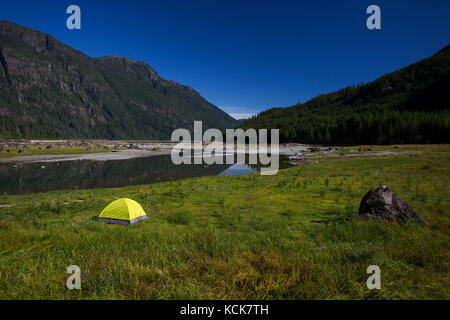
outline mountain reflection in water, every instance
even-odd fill
[[[253,173],[258,171],[257,166],[242,164],[229,165],[225,164],[202,165],[176,165],[172,163],[170,155],[163,155],[144,158],[137,158],[125,160],[103,161],[92,161],[88,160],[32,163],[24,163],[15,165],[14,163],[0,163],[0,194],[20,194],[65,189],[85,189],[107,187],[115,187],[144,184],[202,176],[212,176],[222,174],[237,175]]]

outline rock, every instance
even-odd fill
[[[424,224],[424,222],[414,209],[397,196],[386,186],[380,186],[382,187],[375,188],[369,191],[363,198],[360,204],[359,211],[359,217],[363,219],[380,219],[384,221],[395,222],[402,224],[406,223],[407,221],[414,220]]]
[[[305,156],[303,152],[298,152],[294,155],[289,157],[289,160],[302,160],[306,157]]]

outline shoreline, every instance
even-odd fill
[[[98,161],[120,160],[124,160],[136,158],[147,157],[170,154],[169,150],[165,151],[139,150],[119,150],[121,151],[101,152],[92,153],[70,154],[40,155],[16,156],[0,159],[0,163],[25,163],[48,162],[71,161],[85,160]]]
[[[97,161],[123,160],[164,155],[170,155],[171,151],[177,142],[148,141],[113,140],[30,140],[29,142],[17,141],[4,142],[0,143],[0,163],[32,163],[86,160]],[[311,160],[317,160],[323,157],[333,157],[337,156],[358,157],[395,156],[403,154],[414,154],[418,145],[374,146],[358,146],[336,147],[311,145],[296,143],[284,143],[279,145],[279,156],[293,156],[294,160],[302,160],[295,159],[295,155],[306,156]],[[243,152],[248,153],[248,148],[238,145],[234,152],[239,153]]]
[[[22,141],[12,141],[0,143],[0,163],[25,163],[48,162],[70,161],[83,160],[102,161],[115,160],[123,160],[161,155],[170,155],[172,148],[179,142],[122,140],[29,140],[28,142]],[[293,144],[281,144],[279,151],[280,155],[290,155],[307,149],[307,145],[291,143]],[[238,153],[243,150],[242,146],[238,146],[234,151]]]

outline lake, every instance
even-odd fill
[[[0,194],[22,194],[64,189],[83,189],[113,187],[144,184],[195,177],[221,175],[243,175],[258,172],[260,165],[250,165],[237,163],[233,165],[222,164],[206,165],[176,165],[172,163],[170,155],[161,155],[142,158],[138,158],[123,160],[97,161],[87,160],[48,162],[22,163],[0,163]],[[280,168],[285,168],[289,166],[285,157],[280,157]]]

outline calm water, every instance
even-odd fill
[[[144,184],[195,177],[221,175],[240,175],[258,172],[258,165],[237,164],[233,165],[220,164],[208,165],[173,165],[170,155],[163,155],[144,158],[138,158],[125,160],[103,161],[93,161],[89,160],[20,164],[14,169],[14,163],[0,163],[0,194],[21,194],[63,189],[84,189],[104,187],[118,187],[122,186]],[[287,163],[280,158],[280,168],[287,167]]]

